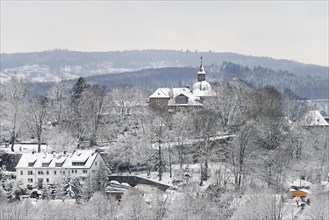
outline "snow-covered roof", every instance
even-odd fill
[[[46,163],[50,165],[46,167],[59,168],[90,168],[95,160],[99,153],[94,150],[77,150],[70,153],[52,153],[54,154],[48,153],[23,153],[16,167],[16,168],[26,168],[30,167],[37,168],[43,168],[42,163]],[[74,165],[71,163],[79,163],[78,165]],[[29,162],[32,166],[29,166]],[[62,166],[58,166],[59,163]]]
[[[73,162],[86,162],[90,155],[86,154],[83,154],[79,152],[80,153],[76,153],[72,155],[71,160]]]
[[[328,123],[320,113],[319,111],[310,111],[304,115],[301,119],[300,121],[301,125],[308,126],[327,126],[329,125]]]
[[[52,155],[48,154],[47,153],[45,157],[43,157],[42,162],[43,163],[47,163],[48,164],[54,159]]]
[[[193,95],[199,97],[205,97],[214,96],[215,94],[215,93],[212,89],[210,84],[206,81],[202,81],[194,83],[193,88]]]
[[[206,74],[204,68],[202,64],[200,66],[199,72],[198,70],[198,74]]]
[[[159,88],[148,98],[170,98],[169,93],[169,88]]]
[[[149,97],[152,98],[168,98],[169,100],[168,102],[168,106],[202,106],[202,105],[199,101],[198,103],[199,97],[197,97],[191,92],[189,88],[159,88]],[[181,96],[179,95],[183,95],[187,97],[188,98],[188,102],[186,103],[176,103],[176,97]]]

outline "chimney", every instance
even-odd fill
[[[174,97],[173,90],[172,86],[169,90],[169,97],[172,98]]]
[[[67,151],[64,151],[64,155],[66,155]]]

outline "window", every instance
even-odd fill
[[[33,171],[28,171],[28,175],[33,175]]]
[[[95,163],[96,167],[98,163],[96,161]]]
[[[156,99],[156,105],[160,105],[161,103],[160,99]]]
[[[49,178],[46,178],[46,182],[49,183]]]
[[[92,170],[92,173],[95,173],[95,170]]]
[[[87,173],[87,170],[83,170],[83,173]]]
[[[54,175],[56,175],[56,171],[54,171]]]
[[[28,165],[28,167],[33,167],[34,163],[35,162],[29,162]]]
[[[184,104],[188,103],[188,97],[187,97],[183,95],[179,95],[178,97],[177,95],[176,102],[180,104]]]
[[[62,167],[62,163],[55,163],[55,167]]]
[[[23,171],[20,171],[20,175],[23,175]]]
[[[28,178],[28,182],[31,183],[33,183],[33,179],[32,178]]]
[[[63,174],[65,174],[65,171],[63,171]]]
[[[40,175],[43,175],[45,173],[42,171],[38,171],[39,176]]]
[[[72,162],[72,166],[84,166],[85,164],[85,162]]]
[[[42,163],[42,167],[49,167],[49,163]]]
[[[49,175],[49,171],[46,171],[46,175]]]
[[[84,177],[80,178],[83,180],[81,181],[85,181],[86,178]]]

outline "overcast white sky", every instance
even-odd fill
[[[1,1],[1,53],[41,51],[58,48],[81,51],[104,51],[134,49],[167,49],[184,50],[188,49],[202,51],[234,52],[247,55],[262,56],[268,56],[281,59],[287,59],[328,66],[328,19],[328,0],[322,1],[291,1],[287,2],[263,1],[168,1],[164,2],[154,1],[46,1]]]

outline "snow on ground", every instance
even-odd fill
[[[306,219],[306,216],[309,211],[310,207],[307,205],[306,204],[304,210],[301,210],[301,206],[297,206],[297,200],[300,205],[300,199],[298,198],[292,198],[294,199],[289,199],[288,201],[284,203],[283,208],[283,220],[300,219]]]

